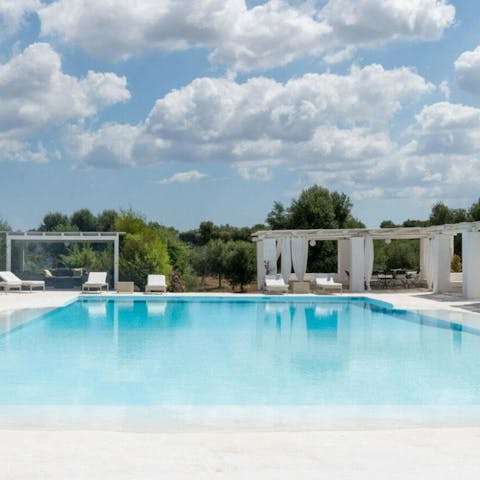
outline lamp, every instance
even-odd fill
[[[309,243],[310,246],[314,247],[316,244],[316,240],[310,240]]]

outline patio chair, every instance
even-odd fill
[[[0,274],[0,278],[1,280],[0,285],[6,292],[15,289],[22,290],[22,286],[23,287],[29,288],[31,292],[35,288],[41,288],[45,291],[45,281],[29,280],[22,280],[10,271],[2,271]]]
[[[272,275],[266,275],[265,280],[265,289],[266,293],[287,293],[289,288],[288,284],[286,284],[284,280],[282,275],[278,274]]]
[[[343,287],[341,283],[335,282],[331,275],[319,274],[315,274],[315,287],[322,290],[329,291],[337,291],[342,292]]]
[[[106,280],[107,278],[107,272],[89,272],[87,280],[82,286],[82,292],[85,292],[86,290],[91,291],[91,289],[95,289],[100,293],[104,287],[107,292],[108,290],[108,284]]]
[[[166,288],[167,288],[165,275],[149,274],[147,280],[147,284],[145,288],[145,293],[153,293],[155,292],[162,293],[166,292]]]

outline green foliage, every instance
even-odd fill
[[[272,209],[267,216],[266,221],[270,229],[276,230],[289,229],[289,220],[288,211],[281,202],[275,201]]]
[[[303,190],[299,198],[293,201],[289,209],[289,228],[302,229],[321,229],[337,228],[337,223],[335,217],[334,205],[328,189],[316,185]]]
[[[69,268],[84,268],[90,271],[108,271],[112,269],[112,255],[111,248],[106,248],[102,251],[96,251],[88,244],[85,245],[73,244],[70,249],[70,253],[59,256],[62,263]]]
[[[154,226],[149,226],[145,221],[144,217],[130,210],[120,212],[116,219],[115,226],[117,231],[127,232],[121,241],[120,258],[120,275],[122,279],[133,281],[139,288],[143,290],[146,284],[148,274],[163,274],[168,277],[172,271],[168,252],[167,245],[158,229]]]
[[[96,221],[98,230],[102,232],[111,232],[115,230],[115,223],[118,216],[117,212],[114,210],[105,210],[98,214]]]
[[[221,240],[225,242],[232,240],[237,240],[250,241],[250,238],[253,231],[258,230],[258,228],[254,229],[247,227],[234,227],[230,225],[216,225],[212,222],[202,222],[199,226],[199,228],[180,233],[179,238],[183,241],[194,246],[203,246],[214,240]]]
[[[121,210],[115,221],[115,231],[124,232],[128,234],[134,234],[143,232],[148,230],[148,226],[143,215],[137,213],[130,209],[131,210]]]
[[[231,241],[226,244],[225,267],[225,275],[231,284],[233,288],[240,286],[241,291],[244,291],[244,286],[254,280],[256,274],[255,249],[254,243],[242,241]]]
[[[148,274],[164,274],[168,277],[172,270],[169,261],[166,245],[159,236],[151,232],[144,231],[139,233],[129,233],[123,238],[120,256],[120,275],[122,279],[133,281],[140,289],[144,290],[147,280]]]
[[[209,274],[217,275],[218,279],[218,287],[221,288],[222,286],[222,276],[225,269],[226,257],[226,244],[220,240],[211,240],[206,246],[206,252],[208,263],[208,268]]]
[[[458,255],[453,255],[451,263],[451,271],[456,273],[461,272],[462,272],[462,261],[460,256]]]
[[[80,209],[72,214],[70,221],[71,225],[77,228],[78,231],[89,232],[98,231],[98,225],[96,216],[88,209]]]
[[[39,228],[40,231],[45,231],[49,232],[56,231],[62,231],[62,227],[66,229],[70,229],[70,221],[67,215],[62,214],[58,212],[50,212],[43,217],[42,223]]]
[[[210,271],[209,266],[209,260],[207,251],[209,247],[205,246],[200,246],[202,247],[197,247],[192,250],[191,259],[191,264],[193,269],[196,274],[202,278],[202,288],[205,289],[205,277],[209,275]]]
[[[440,202],[433,206],[429,219],[429,223],[432,225],[436,225],[451,224],[457,223],[464,222],[468,220],[468,215],[466,210],[461,208],[457,209],[451,209],[444,204]]]
[[[471,205],[468,212],[469,214],[470,220],[475,221],[480,221],[480,199],[479,199]]]
[[[402,268],[414,270],[419,270],[420,250],[420,244],[419,240],[392,240],[390,244],[388,244],[382,240],[374,240],[374,250],[375,254],[374,265],[374,269],[393,269]]]
[[[275,202],[272,210],[268,215],[266,220],[271,229],[322,229],[345,228],[361,228],[365,225],[351,215],[352,204],[348,196],[342,193],[332,192],[325,188],[318,185],[314,185],[303,190],[298,199],[293,200],[289,208],[285,208],[281,203]],[[337,250],[335,242],[321,241],[314,247],[309,247],[308,271],[321,272],[331,272],[337,270]]]

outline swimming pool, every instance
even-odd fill
[[[279,297],[244,297],[112,298],[98,297],[79,300],[43,315],[0,336],[0,405],[30,405],[151,406],[174,405],[206,406],[227,405],[254,406],[480,406],[480,337],[478,332],[417,312],[392,310],[389,305],[363,298]]]

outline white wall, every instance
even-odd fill
[[[466,232],[462,234],[462,255],[463,277],[463,296],[467,299],[480,299],[480,232]]]

